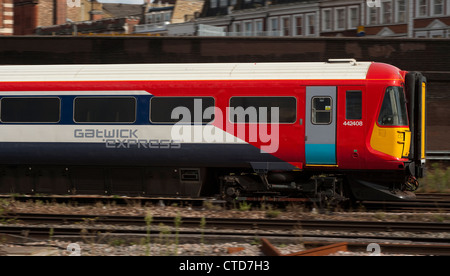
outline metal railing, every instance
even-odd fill
[[[136,25],[135,28],[134,32],[137,33],[150,32],[167,31],[167,27],[168,23],[166,22],[159,22],[161,23],[146,24]]]
[[[426,151],[426,159],[431,160],[435,160],[450,161],[450,150],[435,151],[429,150],[431,151]]]
[[[227,36],[238,37],[248,37],[267,36],[265,37],[271,36],[278,37],[283,36],[283,32],[281,31],[259,31],[253,32],[247,31],[249,32],[227,32],[226,34]]]

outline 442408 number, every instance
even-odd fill
[[[344,121],[343,125],[346,126],[363,126],[363,121]]]

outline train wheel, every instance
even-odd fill
[[[223,196],[226,201],[230,203],[234,203],[237,197],[239,197],[241,193],[241,189],[239,186],[231,184],[232,185],[226,185],[223,190]]]
[[[419,182],[418,181],[413,175],[409,175],[405,183],[407,192],[408,191],[415,191],[417,190],[419,186]]]

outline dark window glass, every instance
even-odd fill
[[[385,94],[378,119],[378,124],[386,126],[407,126],[408,124],[406,104],[405,98],[402,87],[388,87]]]
[[[313,97],[312,100],[312,114],[311,119],[313,124],[330,124],[332,121],[332,99],[329,97]]]
[[[362,118],[362,92],[360,91],[347,91],[346,94],[346,119],[351,120],[361,120]]]
[[[180,123],[192,124],[196,123],[200,124],[204,123],[208,123],[214,120],[214,102],[214,97],[153,97],[150,102],[150,121],[153,123],[167,123],[171,124]]]
[[[293,123],[296,121],[296,98],[292,97],[232,97],[230,101],[230,121],[234,123]],[[276,109],[274,108],[278,108],[278,119],[271,116],[277,116]]]
[[[136,101],[134,97],[114,97],[110,98],[104,97],[79,97],[75,99],[74,114],[74,120],[78,123],[131,123],[135,122],[136,116]]]
[[[1,122],[20,123],[57,123],[60,119],[60,98],[1,98]]]

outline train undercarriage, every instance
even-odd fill
[[[230,202],[237,201],[305,201],[320,204],[336,204],[344,202],[370,200],[383,201],[408,200],[416,198],[412,191],[418,182],[405,172],[306,172],[282,171],[256,172],[250,169],[237,168],[232,170],[221,168],[157,167],[120,167],[110,166],[106,167],[78,166],[2,166],[0,170],[0,194],[48,194],[71,195],[115,195],[136,196],[195,197],[215,196]]]

